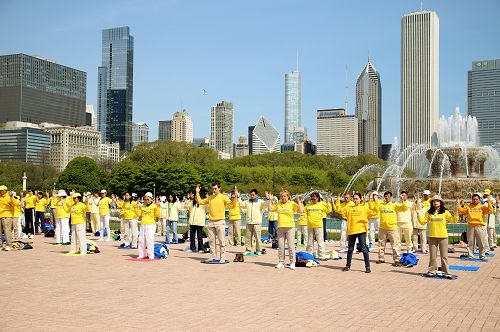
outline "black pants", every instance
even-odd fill
[[[202,250],[204,251],[203,238],[203,226],[190,225],[190,232],[189,236],[190,242],[190,247],[191,251],[196,252]],[[198,248],[196,248],[196,239],[197,237],[198,244]]]
[[[326,241],[327,239],[327,231],[326,222],[326,218],[323,218],[323,240]]]
[[[370,268],[368,249],[366,245],[366,233],[364,232],[362,233],[348,235],[348,247],[347,262],[346,266],[351,268],[352,255],[354,250],[355,242],[356,244],[356,239],[358,239],[363,253],[365,265],[365,268]]]
[[[35,232],[38,232],[39,229],[44,228],[44,224],[45,212],[42,212],[36,211],[35,218]]]
[[[25,211],[25,222],[24,233],[27,234],[34,234],[33,226],[34,216],[34,208],[26,208]]]

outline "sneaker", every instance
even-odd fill
[[[137,259],[144,259],[144,256],[138,256]]]
[[[76,251],[69,251],[67,254],[69,255],[74,254],[76,254]]]
[[[61,243],[64,245],[71,245],[71,242],[64,242],[66,243]]]
[[[191,253],[194,252],[190,249],[186,249],[185,252],[187,253]]]
[[[274,267],[278,269],[283,269],[285,267],[283,263],[279,263]]]
[[[367,269],[366,267],[365,273],[371,273],[371,269],[368,267]]]
[[[80,255],[87,255],[87,252],[80,252]]]
[[[452,275],[450,274],[444,274],[444,277],[447,279],[451,279],[449,280],[453,279]]]
[[[429,272],[424,275],[427,277],[432,277],[436,276],[436,273],[434,272]]]
[[[396,267],[400,267],[403,265],[399,262],[395,262],[391,265],[393,266]]]
[[[349,250],[345,249],[341,249],[340,251],[339,249],[339,253],[345,253]]]
[[[386,262],[382,260],[378,260],[377,259],[376,264],[381,264]]]
[[[422,254],[426,255],[430,253],[429,252],[428,250],[424,250],[423,252],[422,250]]]
[[[495,249],[494,245],[493,247],[492,245],[490,248],[490,251],[494,251]]]
[[[122,244],[121,243],[119,247],[121,248],[124,248],[128,246],[124,243],[123,243]]]
[[[256,250],[255,254],[258,256],[261,256],[263,254],[261,252],[257,252]]]
[[[132,246],[132,244],[130,248],[132,249],[136,249],[139,247],[135,246]]]
[[[28,239],[33,239],[34,237],[34,235],[33,234],[29,234],[28,237]]]
[[[347,267],[342,268],[342,272],[345,272],[350,270],[350,267],[345,266]]]
[[[11,250],[10,246],[7,246],[3,249],[6,251],[10,251]]]
[[[204,253],[206,251],[202,250],[198,250],[198,253]]]
[[[291,270],[295,270],[296,266],[295,267],[295,263],[292,263],[287,267],[291,269]]]

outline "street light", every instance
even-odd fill
[[[23,191],[26,191],[27,183],[26,171],[25,173],[24,171],[22,179],[23,181],[22,185],[23,189]]]
[[[153,191],[153,197],[156,198],[155,191],[155,183],[153,184],[154,190],[153,189],[154,193]]]

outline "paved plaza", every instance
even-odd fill
[[[273,267],[277,262],[277,251],[265,245],[268,253],[260,257],[245,257],[245,263],[233,263],[234,253],[244,248],[229,247],[231,263],[224,265],[207,265],[199,263],[209,254],[185,253],[186,244],[171,245],[169,259],[147,262],[126,260],[137,255],[136,250],[118,250],[118,242],[101,242],[101,253],[82,257],[72,257],[59,255],[70,248],[49,245],[53,240],[38,236],[34,240],[34,250],[0,252],[0,267],[1,331],[102,331],[127,330],[261,331],[287,330],[294,331],[314,330],[337,331],[500,331],[500,257],[490,257],[488,262],[462,262],[458,258],[466,249],[456,247],[456,252],[449,257],[450,265],[480,265],[479,272],[451,271],[459,276],[457,280],[424,279],[420,274],[427,271],[428,256],[421,256],[418,266],[411,268],[397,268],[388,264],[376,265],[376,254],[371,252],[372,274],[364,273],[362,254],[355,254],[351,272],[341,272],[345,259],[323,262],[320,267],[277,270]],[[386,262],[393,261],[387,249]],[[329,243],[328,247],[338,249],[336,244]]]

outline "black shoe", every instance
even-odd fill
[[[403,265],[399,262],[396,262],[392,264],[392,266],[396,267],[400,267]]]
[[[378,261],[377,259],[376,264],[381,264],[385,263],[385,261],[379,260]]]
[[[343,270],[341,271],[345,272],[350,270],[350,267],[347,267],[347,266],[341,269]]]
[[[367,268],[366,269],[365,273],[371,273],[371,269],[369,267]]]

